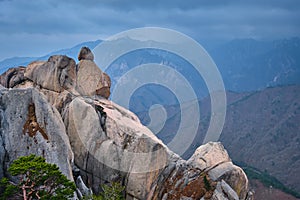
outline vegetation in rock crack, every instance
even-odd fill
[[[98,195],[94,195],[91,197],[86,197],[83,199],[101,200],[125,200],[125,198],[123,194],[125,187],[120,184],[121,183],[114,182],[109,185],[107,185],[103,184],[102,187],[103,192]]]
[[[76,189],[75,183],[67,179],[67,177],[60,172],[58,167],[54,164],[47,163],[43,157],[40,157],[33,155],[18,157],[10,166],[8,170],[11,175],[16,177],[18,180],[16,183],[9,180],[10,179],[4,178],[1,180],[1,184],[3,191],[0,199],[22,199],[26,200],[43,199],[55,199],[59,200],[71,198],[74,196],[74,192]]]
[[[206,176],[204,176],[203,181],[204,181],[204,185],[206,190],[209,191],[211,190],[211,186]]]

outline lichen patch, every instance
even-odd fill
[[[32,103],[30,103],[28,107],[28,112],[27,119],[23,127],[23,135],[26,135],[27,132],[28,136],[34,138],[34,142],[37,143],[37,141],[35,137],[37,134],[37,132],[41,133],[42,136],[45,140],[49,140],[49,138],[45,131],[43,127],[42,127],[38,124],[35,112],[35,105]]]

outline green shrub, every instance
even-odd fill
[[[125,198],[123,194],[125,187],[120,184],[121,183],[114,182],[109,185],[107,185],[103,184],[101,188],[102,188],[103,192],[98,195],[94,195],[91,197],[85,197],[82,199],[86,200],[90,199],[95,200],[125,200]]]
[[[46,163],[44,157],[38,157],[34,155],[29,156],[24,156],[20,157],[12,163],[8,170],[12,176],[16,176],[20,180],[16,183],[14,183],[5,178],[1,179],[1,184],[4,188],[3,187],[4,191],[1,195],[1,199],[48,199],[59,200],[66,199],[70,198],[74,196],[74,192],[76,188],[75,184],[71,181],[67,179],[67,177],[60,172],[58,167],[54,164]]]
[[[204,184],[206,190],[209,191],[211,190],[211,186],[208,180],[206,174],[203,178]]]

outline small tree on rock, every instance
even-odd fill
[[[19,178],[18,183],[14,183],[5,178],[4,177],[1,181],[2,186],[4,186],[4,191],[1,195],[1,199],[22,199],[26,200],[41,199],[55,199],[59,200],[66,199],[73,197],[76,186],[72,181],[68,180],[66,176],[61,173],[57,165],[53,164],[46,163],[44,157],[38,157],[34,155],[24,156],[20,157],[12,163],[8,170],[10,174]]]
[[[100,195],[100,200],[123,200],[125,199],[122,193],[125,188],[125,187],[120,185],[119,183],[113,182],[110,186],[106,185],[102,185],[103,192]]]

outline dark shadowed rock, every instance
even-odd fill
[[[91,50],[87,47],[82,47],[78,55],[78,60],[80,61],[84,59],[86,60],[90,60],[92,61],[94,60],[94,56]]]
[[[101,83],[102,87],[98,89],[97,88],[95,94],[103,97],[107,99],[108,99],[111,93],[110,94],[111,81],[110,77],[105,73],[103,71],[103,73],[101,77]]]
[[[5,87],[7,88],[11,88],[25,81],[27,79],[24,76],[25,70],[26,68],[22,66],[15,68],[11,68],[9,69],[0,76],[0,84]]]

